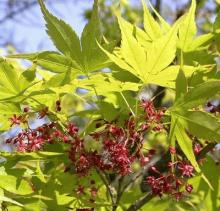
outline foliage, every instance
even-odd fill
[[[219,55],[219,15],[213,26],[213,30],[206,34],[198,35],[195,20],[196,2],[193,0],[188,12],[171,25],[164,20],[150,5],[151,9],[143,2],[143,29],[133,25],[118,14],[117,18],[121,34],[120,44],[112,40],[107,40],[102,34],[99,17],[98,0],[94,1],[92,16],[79,38],[70,26],[50,13],[43,2],[38,0],[46,23],[46,31],[59,52],[46,51],[27,54],[11,55],[0,60],[0,101],[1,131],[6,132],[19,126],[20,132],[5,139],[5,144],[12,147],[10,152],[1,151],[0,184],[2,210],[151,210],[155,209],[166,210],[170,207],[174,210],[219,210],[219,176],[215,162],[219,159],[216,145],[220,139],[220,126],[218,101],[220,90],[220,84],[218,68],[216,61]],[[151,96],[152,89],[155,85],[163,87],[165,94],[163,105],[155,107],[155,101],[160,93]],[[30,60],[32,65],[25,70],[14,58]]]

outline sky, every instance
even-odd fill
[[[14,43],[19,43],[20,48],[19,51],[26,52],[34,52],[40,50],[53,50],[54,48],[50,40],[45,31],[43,16],[41,13],[39,5],[36,5],[29,10],[15,17],[15,21],[7,21],[4,25],[7,29],[7,31],[15,33],[13,35]],[[83,17],[83,12],[87,9],[92,8],[93,0],[79,0],[74,3],[73,4],[73,0],[65,0],[65,4],[60,2],[62,1],[54,0],[53,7],[47,6],[48,9],[55,15],[71,25],[78,35],[80,35],[86,23]],[[140,4],[140,0],[132,0],[131,3],[134,4]],[[4,31],[3,25],[0,25],[0,33]],[[5,11],[0,11],[0,17],[5,14]],[[1,2],[6,0],[0,0],[0,5],[1,7]],[[181,0],[182,2],[187,0]]]
[[[15,17],[15,21],[7,21],[5,25],[0,24],[0,33],[4,33],[4,31],[14,33],[13,35],[14,43],[19,43],[19,53],[30,52],[34,52],[40,50],[54,50],[54,46],[47,35],[45,29],[45,23],[42,16],[39,5],[36,5],[29,10]],[[83,12],[87,9],[92,8],[93,0],[80,0],[76,1],[70,0],[65,0],[65,3],[61,3],[62,0],[54,0],[53,7],[47,6],[48,9],[55,15],[71,25],[78,35],[80,36],[83,29],[86,23],[83,17]],[[180,7],[185,4],[189,0],[162,0],[164,4],[162,7],[164,10],[164,5],[167,5],[174,11],[176,10],[176,7]],[[0,0],[0,19],[7,11],[1,11],[1,3],[7,0]],[[130,0],[134,5],[140,4],[140,0]],[[152,4],[155,0],[151,0]],[[210,2],[214,0],[212,0],[206,0]],[[4,30],[6,26],[7,30]]]
[[[54,48],[49,38],[46,33],[45,28],[43,17],[40,10],[39,6],[37,5],[21,15],[16,15],[16,21],[8,21],[4,26],[9,31],[14,31],[13,38],[15,43],[19,43],[24,51],[27,52],[27,51],[31,52],[39,50],[39,49],[44,50],[54,49]],[[65,4],[58,1],[54,3],[52,8],[48,6],[48,9],[55,15],[60,18],[64,20],[72,26],[78,35],[80,35],[86,22],[83,17],[83,11],[92,7],[92,1],[81,1],[77,3],[73,4],[72,1],[67,0]],[[0,33],[4,29],[1,29],[2,26],[0,25]],[[0,0],[0,5],[2,1]]]

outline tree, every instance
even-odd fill
[[[144,14],[142,29],[125,20],[120,14],[116,14],[121,34],[120,43],[105,38],[102,34],[99,17],[99,1],[95,0],[91,18],[85,27],[80,39],[68,24],[52,15],[48,10],[42,0],[38,0],[45,20],[48,34],[59,52],[46,51],[29,54],[10,55],[0,60],[0,106],[2,123],[0,129],[6,131],[19,125],[20,130],[17,134],[7,138],[5,143],[12,147],[12,152],[1,152],[2,158],[0,176],[2,210],[137,210],[151,210],[155,209],[166,210],[171,207],[175,210],[219,210],[219,189],[218,152],[216,145],[220,139],[220,130],[218,101],[220,89],[219,74],[216,59],[219,54],[219,15],[216,19],[212,31],[198,36],[195,20],[196,1],[192,0],[189,10],[170,26],[152,6],[153,16],[144,1],[142,1]],[[149,90],[145,91],[146,85],[164,87],[165,96],[162,105],[156,107],[155,102],[159,94],[152,96]],[[32,61],[32,66],[24,70],[14,58]],[[38,125],[32,123],[38,119]]]

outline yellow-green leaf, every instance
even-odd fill
[[[146,65],[147,69],[147,73],[153,75],[153,74],[157,74],[165,68],[172,62],[176,55],[177,32],[181,20],[180,18],[172,27],[167,34],[166,34],[152,42],[147,51],[147,61]],[[149,79],[148,82],[150,82]]]
[[[157,38],[161,36],[161,31],[159,23],[154,19],[144,1],[145,0],[142,0],[142,3],[144,11],[144,27],[145,31],[147,34],[151,39],[151,40],[155,40]]]
[[[134,37],[128,33],[126,25],[124,21],[121,17],[118,17],[118,20],[121,31],[122,39],[120,52],[127,64],[133,68],[137,76],[141,78],[144,82],[145,79],[146,65],[146,54],[144,50]]]
[[[185,52],[190,46],[196,34],[196,26],[195,19],[196,1],[194,0],[192,0],[191,6],[182,23],[179,29],[179,40],[178,44],[181,50]]]
[[[200,169],[196,160],[193,150],[192,141],[189,137],[185,131],[185,130],[179,122],[178,121],[176,127],[175,131],[175,135],[177,139],[177,141],[179,145],[180,146],[182,151],[183,151],[187,158],[191,163],[194,167],[197,172],[200,172]]]
[[[42,0],[39,0],[39,5],[40,3],[41,10],[44,15],[44,20],[45,18],[47,28],[47,32],[57,49],[65,55],[71,58],[77,62],[79,64],[81,64],[81,49],[80,42],[78,37],[72,28],[66,23],[62,20],[60,20],[51,14],[47,9],[44,4]]]

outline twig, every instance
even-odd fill
[[[112,203],[113,207],[115,206],[115,200],[114,195],[111,188],[106,179],[98,169],[96,169],[97,172],[99,176],[103,182],[106,187],[107,191],[108,190]]]
[[[144,196],[141,198],[135,201],[127,210],[128,211],[135,211],[142,207],[144,205],[151,200],[154,196],[153,194],[146,194],[148,195]]]
[[[203,148],[199,153],[196,158],[198,160],[199,160],[205,157],[207,154],[209,152],[215,147],[217,143],[213,142],[215,143],[210,143]]]
[[[116,211],[117,208],[120,200],[124,192],[124,190],[121,190],[121,188],[123,181],[124,177],[121,177],[118,182],[117,195],[115,203],[113,207],[112,211]]]

